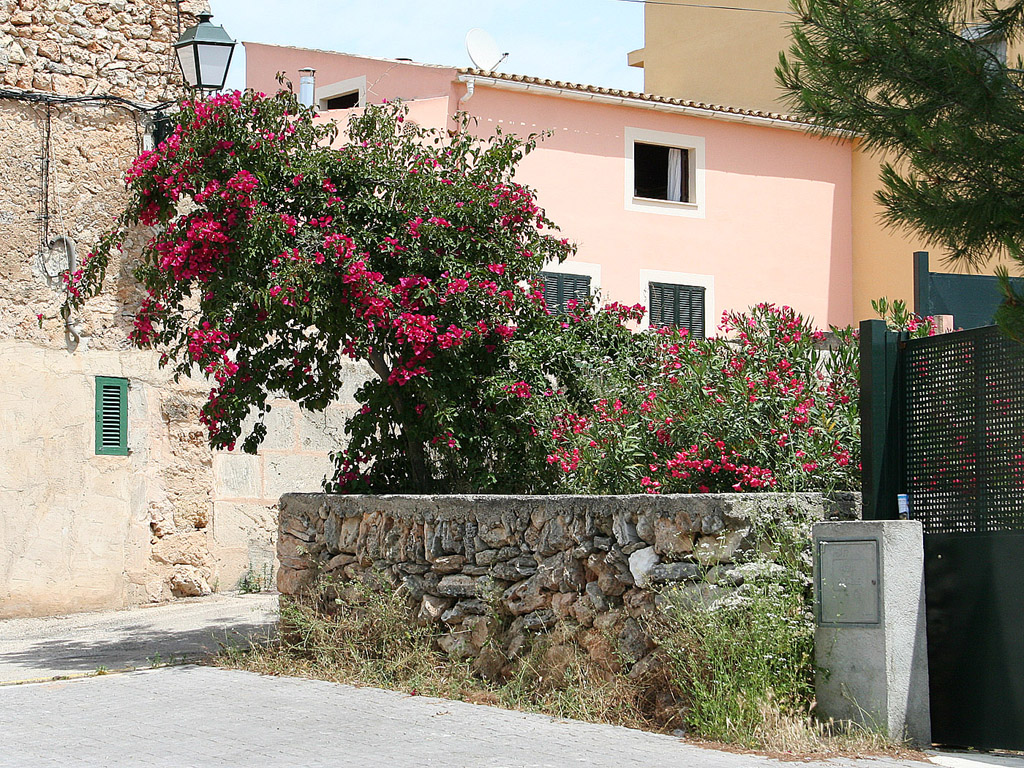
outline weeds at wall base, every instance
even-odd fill
[[[909,754],[902,746],[877,734],[841,728],[814,720],[807,679],[809,659],[802,657],[791,678],[779,681],[779,693],[770,684],[779,666],[771,660],[759,660],[744,650],[763,650],[775,642],[780,651],[803,639],[787,635],[771,640],[770,625],[735,612],[708,620],[709,611],[701,610],[660,620],[661,664],[630,665],[617,655],[596,657],[579,643],[579,628],[566,621],[536,635],[512,658],[489,640],[475,659],[445,652],[438,646],[439,630],[411,622],[408,598],[399,590],[373,591],[357,586],[350,601],[331,597],[329,609],[315,599],[282,600],[280,642],[250,649],[226,648],[215,663],[271,675],[288,675],[398,690],[413,695],[433,696],[546,714],[557,717],[687,735],[735,749],[766,751],[780,757],[889,754]],[[734,632],[742,620],[754,628],[748,634]],[[730,628],[733,642],[726,642]]]

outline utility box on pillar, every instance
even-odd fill
[[[817,704],[819,716],[858,723],[868,728],[921,745],[931,744],[924,586],[923,532],[919,521],[893,520],[817,523],[814,527],[816,633],[815,638]]]

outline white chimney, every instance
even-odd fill
[[[315,94],[315,69],[307,67],[299,70],[300,76],[299,99],[300,104],[307,106],[314,106]]]

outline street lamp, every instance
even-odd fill
[[[222,26],[214,25],[210,22],[212,14],[201,12],[198,16],[199,24],[189,28],[182,34],[174,45],[177,59],[187,86],[201,90],[219,90],[223,89],[233,52],[236,43],[225,31]]]

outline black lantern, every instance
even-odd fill
[[[183,33],[174,45],[178,61],[186,84],[193,88],[204,90],[219,90],[223,88],[236,42],[226,33],[222,26],[213,25],[210,21],[212,14],[198,13],[199,24],[188,29]]]

